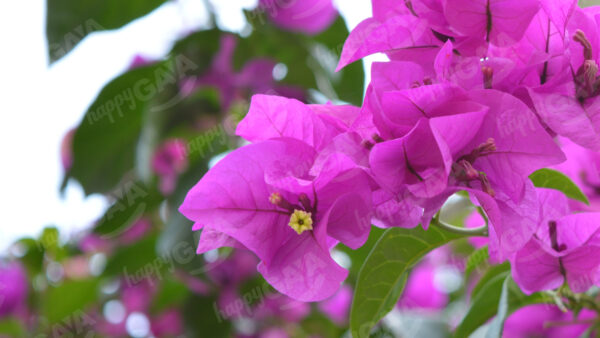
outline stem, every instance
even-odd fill
[[[431,223],[431,224],[452,233],[468,236],[475,237],[484,237],[488,236],[488,227],[484,226],[477,228],[463,228],[454,226],[446,223],[440,220],[435,216]]]

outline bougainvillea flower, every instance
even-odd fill
[[[471,112],[485,112],[488,108],[469,98],[464,90],[452,84],[431,84],[430,80],[413,78],[411,87],[406,89],[395,89],[406,86],[408,82],[391,81],[389,77],[395,74],[389,70],[394,65],[373,64],[373,78],[368,90],[362,110],[360,115],[371,115],[374,124],[379,132],[379,136],[385,140],[401,137],[410,131],[421,118],[432,118],[441,116],[456,115]],[[401,67],[410,63],[402,63]]]
[[[567,137],[577,144],[596,151],[600,150],[600,102],[598,98],[600,85],[600,78],[598,74],[598,46],[600,42],[600,33],[593,15],[588,15],[583,10],[577,9],[572,12],[570,20],[566,23],[565,39],[570,40],[559,62],[554,64],[554,70],[547,71],[553,63],[544,63],[543,72],[539,86],[532,86],[527,88],[531,100],[540,118],[555,133]]]
[[[264,320],[270,318],[279,318],[285,320],[286,322],[293,323],[299,322],[308,316],[311,311],[309,303],[303,302],[278,293],[267,293],[262,302],[257,305],[254,310],[254,318],[261,320]]]
[[[343,154],[356,164],[364,167],[368,166],[368,148],[363,145],[363,140],[369,140],[375,131],[373,127],[361,125],[358,120],[360,113],[360,108],[349,105],[318,104],[308,105],[304,104],[299,101],[282,97],[263,95],[253,95],[248,115],[237,125],[236,134],[249,141],[254,142],[283,137],[293,138],[302,141],[315,148],[319,153],[316,159],[312,170],[317,172],[332,154]]]
[[[427,21],[415,17],[404,5],[397,2],[398,6],[393,7],[403,12],[388,18],[375,17],[364,20],[351,32],[344,45],[338,66],[338,70],[349,64],[366,56],[380,52],[388,52],[390,59],[412,61],[429,68],[439,48],[443,43],[433,32],[429,27]]]
[[[176,309],[169,309],[165,311],[152,318],[151,323],[151,330],[153,335],[157,337],[170,337],[181,336],[184,332],[183,319],[181,313]]]
[[[321,150],[330,143],[335,136],[350,128],[343,120],[328,114],[332,109],[348,110],[351,115],[358,116],[358,108],[350,106],[334,106],[323,113],[319,105],[307,105],[297,100],[277,96],[261,95],[253,95],[247,116],[237,125],[236,134],[252,142],[256,142],[274,138],[287,137],[300,140],[317,149]]]
[[[175,188],[176,181],[178,176],[187,169],[188,162],[187,157],[187,147],[185,141],[181,139],[173,139],[165,142],[157,149],[152,158],[152,168],[159,177],[160,179],[160,190],[165,194],[171,194]]]
[[[387,189],[399,193],[404,187],[417,197],[424,198],[433,197],[447,188],[449,175],[452,169],[453,160],[452,155],[459,152],[476,135],[485,115],[485,111],[445,116],[431,119],[422,118],[408,134],[401,138],[376,144],[371,151],[370,162],[373,174],[378,182]],[[429,149],[424,153],[423,149]]]
[[[334,8],[332,0],[295,0],[289,1],[267,0],[260,0],[259,6],[268,16],[271,21],[280,28],[287,30],[296,31],[311,35],[317,34],[327,29],[335,20],[338,16],[338,11]]]
[[[574,337],[580,337],[590,327],[591,323],[586,323],[587,320],[592,320],[596,318],[597,314],[592,310],[584,309],[577,315],[571,311],[565,313],[556,306],[545,304],[535,304],[526,306],[519,309],[506,318],[503,329],[503,336],[508,337],[546,337],[551,338]]]
[[[126,245],[134,243],[138,241],[146,235],[152,229],[152,224],[150,220],[146,218],[141,218],[136,221],[121,234],[119,238],[120,243]]]
[[[563,162],[565,158],[563,153],[539,123],[534,114],[523,102],[511,95],[494,90],[470,91],[469,95],[472,99],[490,108],[478,133],[464,151],[467,160],[473,160],[472,164],[475,169],[485,173],[493,189],[506,193],[513,201],[518,202],[523,195],[528,175],[541,168]],[[488,142],[492,138],[495,150],[485,153],[474,154],[473,150]]]
[[[541,87],[529,89],[529,94],[541,119],[556,133],[562,136],[567,137],[577,144],[596,151],[600,150],[600,99],[597,97],[591,97],[584,100],[577,99],[575,95],[576,89],[576,85],[567,78],[572,75],[566,74],[559,78],[555,78],[553,82],[549,83]]]
[[[351,303],[352,299],[352,288],[344,284],[337,293],[328,299],[325,300],[318,303],[318,309],[323,313],[327,315],[327,317],[339,325],[344,325],[347,321]]]
[[[436,285],[435,280],[436,267],[431,262],[425,261],[414,268],[409,277],[404,291],[397,305],[400,309],[422,310],[431,311],[440,310],[444,308],[448,302],[448,295],[440,290]]]
[[[264,93],[272,91],[279,92],[295,98],[302,99],[304,95],[301,91],[295,88],[278,85],[273,78],[273,69],[276,64],[274,61],[266,59],[255,59],[248,61],[238,73],[234,68],[233,63],[234,52],[237,45],[237,40],[235,36],[227,34],[221,37],[221,44],[220,49],[214,57],[212,64],[208,71],[204,74],[198,77],[189,77],[184,79],[180,85],[180,90],[184,96],[189,95],[199,88],[208,87],[214,87],[218,89],[222,108],[225,112],[229,110],[233,101],[250,93]]]
[[[542,203],[541,218],[538,230],[528,243],[511,258],[512,273],[515,280],[526,293],[558,288],[566,281],[574,292],[584,292],[597,282],[597,276],[600,266],[600,236],[598,232],[600,225],[597,221],[600,214],[592,213],[568,214],[566,197],[559,192],[545,189],[538,189],[538,195]]]
[[[513,44],[521,39],[530,22],[540,7],[538,0],[445,0],[445,15],[448,22],[452,28],[462,35],[482,38],[498,46],[505,46]]]
[[[26,273],[22,266],[17,263],[10,263],[4,266],[0,265],[0,318],[3,317],[13,315],[25,306],[27,295],[28,285]]]
[[[210,170],[188,194],[180,210],[185,216],[208,229],[223,233],[255,253],[261,260],[257,270],[280,292],[302,301],[313,301],[327,298],[335,293],[348,273],[333,261],[329,252],[331,238],[357,249],[366,241],[370,228],[371,211],[370,188],[368,176],[349,161],[345,166],[342,158],[335,156],[314,176],[309,174],[316,155],[314,148],[300,141],[288,138],[269,140],[245,146],[231,153]]]

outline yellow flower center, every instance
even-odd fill
[[[295,209],[293,213],[290,218],[289,226],[293,229],[300,235],[305,231],[314,229],[312,228],[313,221],[311,217],[311,213],[304,211]]]

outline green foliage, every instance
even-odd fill
[[[43,316],[45,317],[50,325],[73,322],[73,317],[81,318],[84,312],[88,310],[88,306],[94,303],[98,298],[98,279],[94,279],[90,278],[85,280],[72,280],[66,281],[55,287],[49,287],[43,300],[42,309]]]
[[[487,245],[478,249],[469,255],[466,262],[465,271],[465,276],[471,276],[472,272],[482,267],[487,265],[489,257],[488,247]]]
[[[0,321],[0,336],[17,337],[26,337],[26,329],[20,321],[16,319],[10,318],[5,318]]]
[[[569,198],[580,201],[589,205],[589,200],[581,190],[570,178],[558,171],[545,168],[537,171],[530,175],[530,178],[536,187],[554,189],[562,192]]]
[[[518,309],[524,306],[533,304],[544,303],[551,301],[548,297],[541,293],[535,293],[531,295],[524,295],[516,283],[510,279],[510,272],[508,264],[504,264],[491,267],[488,271],[481,279],[472,292],[470,306],[466,314],[458,326],[455,331],[455,337],[467,337],[479,327],[499,313],[499,317],[494,320],[490,326],[487,333],[487,337],[500,337],[502,332],[502,325],[507,316]]]
[[[122,185],[121,192],[115,193],[119,198],[115,201],[98,222],[94,228],[94,232],[108,238],[116,238],[129,228],[146,213],[150,212],[156,209],[162,200],[162,196],[152,187],[147,186],[139,182],[128,182]]]
[[[287,75],[282,83],[320,90],[329,100],[342,100],[358,106],[362,103],[364,83],[364,71],[362,63],[356,63],[337,73],[333,71],[337,65],[348,31],[343,20],[339,18],[328,30],[313,38],[297,33],[283,31],[261,20],[261,16],[254,12],[247,12],[246,16],[253,27],[252,35],[240,42],[240,52],[236,53],[236,65],[240,68],[244,61],[240,57],[248,54],[269,58],[286,65],[288,69]]]
[[[148,106],[158,93],[163,90],[175,70],[172,68],[173,63],[165,62],[132,70],[118,77],[105,86],[86,113],[75,133],[73,141],[73,164],[67,176],[74,178],[82,185],[86,195],[94,193],[111,193],[123,179],[133,171],[136,157],[136,151],[140,136],[143,118]]]
[[[150,236],[127,246],[118,248],[108,261],[104,273],[107,276],[117,276],[124,275],[128,284],[136,284],[144,280],[148,280],[154,278],[162,277],[165,270],[172,269],[170,259],[157,256],[156,249],[156,236]]]
[[[145,15],[159,6],[165,0],[131,0],[127,1],[111,0],[47,0],[47,6],[46,31],[49,48],[49,55],[52,62],[58,60],[72,49],[89,34],[96,31],[118,28],[141,16]]]
[[[404,288],[410,269],[426,254],[432,250],[462,236],[448,232],[436,227],[432,227],[426,231],[418,227],[413,229],[395,228],[388,229],[380,238],[362,266],[355,288],[355,292],[351,311],[350,322],[351,332],[354,337],[367,337],[372,327],[392,309],[397,302]]]

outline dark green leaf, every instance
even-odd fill
[[[158,257],[156,251],[156,236],[149,236],[129,246],[119,248],[109,260],[105,269],[104,274],[108,276],[113,276],[124,275],[127,284],[136,284],[145,279],[155,278],[159,278],[163,276],[164,271],[173,269],[171,257]]]
[[[97,223],[94,229],[94,232],[108,238],[118,237],[145,214],[150,212],[156,209],[162,200],[162,196],[153,188],[150,188],[139,182],[128,182],[123,184],[121,190],[116,193],[118,198],[113,205],[109,208],[101,219]]]
[[[194,295],[188,298],[182,312],[184,316],[185,330],[186,332],[185,337],[230,337],[231,323],[223,312],[217,308],[217,299]]]
[[[51,62],[58,60],[72,49],[90,33],[107,29],[116,29],[139,17],[147,14],[162,4],[165,0],[130,0],[126,1],[112,0],[47,0],[47,36]]]
[[[495,269],[492,267],[480,281],[472,293],[472,298],[469,310],[455,331],[455,337],[467,337],[479,327],[484,324],[494,316],[498,311],[504,283],[510,275],[506,265]],[[543,294],[537,293],[528,296],[523,294],[516,283],[510,279],[506,282],[507,286],[507,309],[505,315],[497,321],[502,322],[508,315],[520,308],[527,305],[550,302],[553,301]]]
[[[434,227],[426,231],[419,227],[412,229],[396,228],[388,229],[381,237],[367,258],[361,269],[355,289],[350,318],[351,333],[355,337],[367,337],[372,327],[392,309],[399,299],[407,279],[409,270],[428,252],[462,236]]]
[[[152,301],[151,312],[155,314],[160,313],[165,310],[175,305],[177,306],[181,305],[189,294],[187,287],[183,284],[170,278],[167,278],[162,281],[159,292],[153,297]]]
[[[339,72],[335,72],[344,44],[349,34],[349,32],[343,19],[340,16],[329,29],[318,35],[313,39],[318,43],[311,48],[311,56],[316,60],[320,66],[321,70],[317,72],[317,77],[321,74],[325,74],[334,91],[337,98],[355,105],[361,105],[364,91],[364,84],[365,74],[362,62],[356,62],[347,66]]]
[[[563,192],[568,197],[580,201],[589,205],[589,200],[577,185],[569,178],[561,172],[554,170],[545,168],[537,171],[530,175],[530,178],[536,187],[554,189]]]
[[[148,105],[164,88],[166,79],[173,74],[172,63],[164,62],[152,66],[135,69],[111,81],[100,93],[85,115],[75,133],[73,141],[73,164],[68,174],[79,182],[87,195],[94,193],[106,193],[112,191],[127,173],[133,171],[136,157],[136,149],[140,135],[143,118]]]

